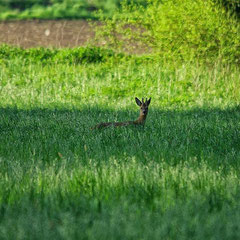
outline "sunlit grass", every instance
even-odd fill
[[[240,83],[239,76],[239,70],[235,67],[226,67],[219,65],[209,67],[187,64],[180,66],[175,66],[149,63],[139,64],[131,60],[125,64],[117,63],[95,64],[76,65],[60,64],[43,65],[39,63],[27,65],[22,65],[17,61],[13,61],[7,64],[2,64],[0,73],[1,81],[1,106],[13,106],[30,107],[37,106],[48,107],[58,105],[79,108],[86,105],[103,106],[114,109],[119,108],[134,108],[134,96],[153,96],[153,106],[164,108],[189,108],[206,106],[223,108],[230,106],[236,106],[239,102],[239,94],[238,87]]]

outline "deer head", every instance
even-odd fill
[[[141,102],[136,96],[135,100],[137,104],[140,108],[140,117],[144,118],[145,119],[148,113],[148,106],[150,105],[151,99],[150,97],[147,101],[147,97],[144,103],[144,101],[143,97]]]

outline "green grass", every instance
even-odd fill
[[[139,61],[135,59],[80,64],[62,63],[43,64],[38,60],[23,64],[21,59],[7,57],[0,64],[0,231],[1,239],[238,239],[240,214],[239,196],[240,182],[239,178],[240,148],[239,68],[232,66],[225,66],[218,64],[211,66],[192,64],[173,65],[151,61]],[[89,128],[101,121],[118,121],[135,119],[138,115],[138,107],[134,101],[134,97],[152,97],[148,118],[145,127],[109,128],[92,132]]]
[[[0,20],[19,19],[17,20],[28,19],[99,19],[95,12],[101,10],[104,16],[108,17],[112,17],[115,10],[120,6],[121,2],[120,0],[105,0],[107,1],[94,0],[90,1],[86,0],[52,0],[48,1],[44,0],[25,0],[21,1],[11,0],[4,0],[0,2]],[[142,0],[135,0],[131,2],[137,2],[142,5],[146,5],[146,2]]]

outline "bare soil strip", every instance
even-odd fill
[[[83,20],[46,20],[32,20],[30,21],[12,21],[0,22],[0,44],[4,43],[22,47],[24,48],[37,47],[56,47],[60,48],[65,47],[73,47],[82,46],[86,45],[89,40],[93,39],[94,35],[94,31],[92,30],[90,25],[87,21]]]

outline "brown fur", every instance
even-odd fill
[[[100,123],[90,129],[99,129],[111,126],[117,127],[121,126],[136,125],[144,125],[145,122],[147,117],[148,111],[148,106],[150,105],[151,99],[151,98],[148,100],[146,99],[145,103],[143,97],[141,102],[138,98],[135,98],[135,100],[137,104],[140,108],[140,114],[137,120],[133,121],[117,122],[110,122]]]

